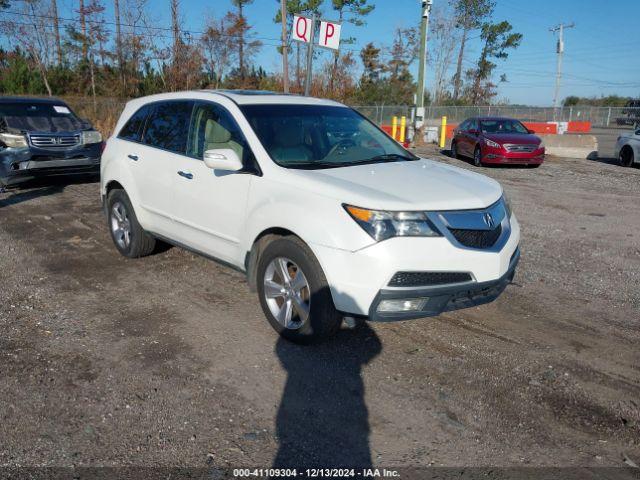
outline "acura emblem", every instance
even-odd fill
[[[494,220],[492,216],[489,212],[485,212],[483,215],[483,220],[486,225],[490,228],[493,228],[494,226]]]

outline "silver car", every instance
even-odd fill
[[[615,156],[619,159],[620,165],[630,167],[636,164],[640,163],[640,126],[633,131],[627,132],[618,137],[615,149]]]

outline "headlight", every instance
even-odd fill
[[[501,148],[501,145],[489,139],[485,138],[484,140],[486,145],[495,148]]]
[[[90,131],[86,131],[82,132],[81,137],[81,143],[84,144],[93,144],[102,142],[102,136],[100,132],[93,130],[88,130]]]
[[[8,147],[18,148],[23,147],[27,147],[27,140],[25,135],[5,133],[0,133],[0,142],[3,143]]]
[[[540,149],[545,148],[545,144],[543,140],[542,139],[539,145],[538,144],[538,149]]]
[[[346,205],[343,206],[350,215],[374,240],[379,241],[394,237],[437,237],[441,235],[436,228],[428,219],[425,213],[421,212],[396,212],[372,210]]]

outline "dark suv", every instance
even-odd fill
[[[90,123],[77,117],[65,103],[57,99],[0,97],[0,188],[11,186],[42,176],[99,173],[100,159],[103,148],[102,136]]]

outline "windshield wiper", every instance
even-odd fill
[[[325,162],[315,162],[290,162],[279,164],[285,168],[304,169],[314,169],[331,168],[342,167],[351,164],[349,163]]]
[[[354,161],[336,162],[293,162],[283,164],[281,165],[287,168],[304,169],[314,169],[333,168],[346,167],[366,164],[386,162],[405,161],[413,161],[419,159],[416,157],[411,157],[407,155],[397,154],[383,154],[367,159]]]
[[[416,157],[411,157],[407,155],[397,154],[383,154],[371,158],[355,162],[351,162],[351,164],[362,164],[384,162],[407,161],[413,161],[419,159]]]

